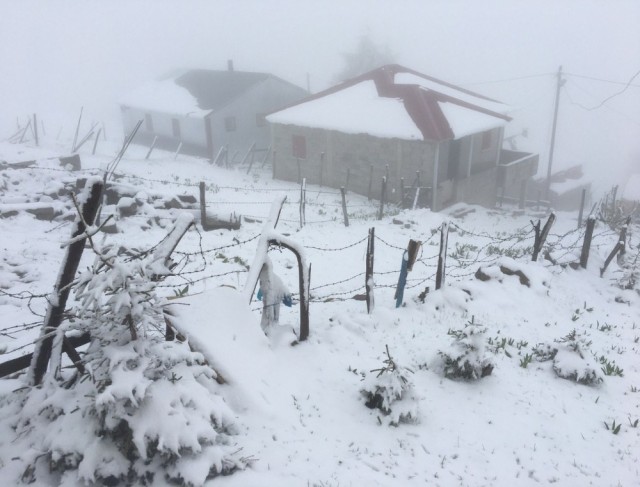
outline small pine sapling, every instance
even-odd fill
[[[587,352],[591,344],[584,334],[580,334],[574,329],[567,335],[555,341],[560,344],[553,358],[553,369],[557,376],[565,379],[574,381],[581,384],[590,385],[594,385],[603,381],[603,378],[595,363],[590,359]]]
[[[449,330],[448,334],[454,337],[454,341],[448,351],[439,351],[443,364],[443,372],[445,376],[450,379],[456,379],[477,380],[492,374],[494,365],[490,357],[485,354],[485,340],[484,336],[487,330],[475,322],[473,318],[462,330]]]
[[[165,341],[163,307],[167,302],[155,292],[159,277],[170,272],[151,252],[131,258],[110,247],[101,251],[94,248],[98,254],[94,265],[78,276],[74,289],[78,306],[71,310],[72,322],[66,324],[66,329],[90,333],[91,341],[83,357],[84,374],[49,374],[41,387],[24,389],[1,409],[13,415],[17,459],[23,466],[22,481],[46,485],[51,478],[54,485],[155,485],[168,483],[193,487],[202,485],[210,478],[244,468],[250,460],[238,457],[239,449],[233,440],[235,430],[233,413],[219,394],[215,371],[208,366],[202,354],[190,350],[188,344],[177,341]]]
[[[379,424],[385,423],[391,426],[397,426],[401,423],[415,423],[418,418],[418,402],[413,393],[413,385],[407,377],[414,372],[408,368],[400,366],[391,356],[387,344],[386,349],[386,357],[381,368],[370,370],[375,376],[366,377],[364,386],[361,392],[366,400],[365,405],[371,409],[377,409],[382,413],[382,417],[378,416]]]

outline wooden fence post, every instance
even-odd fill
[[[446,257],[448,241],[449,226],[449,222],[444,222],[441,228],[440,249],[438,259],[438,264],[436,276],[436,291],[445,285],[446,261]]]
[[[100,127],[95,138],[92,150],[92,155],[95,155],[99,139],[100,136],[102,131],[102,127]]]
[[[158,139],[158,136],[156,135],[153,140],[151,145],[146,155],[145,156],[145,160],[148,160],[150,157],[154,149]]]
[[[183,146],[183,142],[181,141],[180,141],[177,148],[175,153],[174,156],[174,160],[176,160]]]
[[[540,219],[535,226],[534,224],[535,235],[533,251],[532,256],[532,261],[537,261],[540,252],[548,236],[551,227],[555,221],[556,218],[555,213],[552,212],[549,217],[541,232],[540,229]]]
[[[71,152],[75,152],[76,150],[76,145],[78,137],[83,111],[83,107],[81,107],[81,108],[77,124],[75,133]]]
[[[374,251],[375,229],[373,226],[369,231],[367,247],[366,260],[365,285],[366,293],[367,314],[371,314],[375,306],[374,293],[374,282],[373,278],[374,268]]]
[[[207,218],[206,205],[205,186],[205,182],[201,181],[199,184],[200,206],[201,225],[204,231],[207,229]]]
[[[581,197],[581,201],[579,211],[578,220],[578,224],[577,228],[580,228],[582,225],[583,216],[586,197],[586,189],[583,189],[582,192]]]
[[[87,237],[78,239],[68,246],[63,261],[53,292],[56,298],[49,305],[39,339],[36,343],[31,362],[29,373],[29,384],[34,385],[40,384],[48,366],[51,356],[53,340],[53,333],[61,323],[67,300],[71,290],[71,284],[75,276],[84,248]],[[89,188],[88,183],[84,194],[88,191],[88,195],[81,208],[81,212],[75,225],[71,238],[75,239],[84,233],[86,229],[85,224],[92,225],[96,216],[104,188],[103,180],[94,180]]]
[[[403,252],[400,274],[394,297],[396,300],[396,308],[399,308],[403,304],[404,291],[408,274],[412,269],[417,257],[417,253],[421,245],[421,242],[410,239],[407,250]]]
[[[304,227],[306,220],[306,178],[303,178],[301,183],[300,192],[299,212],[300,222],[300,228]]]
[[[35,113],[33,115],[33,123],[34,133],[35,145],[38,146],[39,144],[38,132],[37,117]]]
[[[626,237],[628,226],[632,218],[629,216],[626,221],[625,225],[622,226],[619,239],[614,248],[605,261],[604,266],[600,268],[600,276],[603,277],[603,275],[613,258],[618,254],[620,259],[626,252]]]
[[[381,195],[380,200],[380,204],[378,216],[378,220],[380,220],[383,218],[383,214],[386,195],[387,181],[387,177],[385,176],[382,180]]]
[[[587,266],[592,238],[596,220],[594,216],[588,216],[584,239],[580,260],[580,266],[586,270]]]
[[[342,208],[343,212],[344,222],[345,227],[349,227],[349,222],[346,203],[346,192],[344,187],[341,187]]]

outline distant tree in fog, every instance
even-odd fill
[[[378,44],[372,40],[369,35],[362,35],[353,51],[342,53],[343,59],[343,66],[341,70],[335,77],[335,82],[340,82],[359,75],[377,68],[386,64],[390,64],[395,62],[395,56],[391,51],[388,46]]]

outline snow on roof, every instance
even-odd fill
[[[438,80],[410,72],[398,72],[395,76],[395,83],[400,84],[416,84],[429,91],[433,91],[485,109],[494,112],[505,115],[513,111],[513,108],[508,105],[502,103],[483,96]]]
[[[632,201],[640,201],[640,173],[630,176],[625,185],[623,193],[623,198]]]
[[[437,102],[444,114],[454,134],[454,139],[458,139],[472,134],[481,132],[506,125],[506,121],[484,113],[471,110],[449,102]]]
[[[148,83],[134,90],[120,100],[121,105],[130,106],[151,111],[169,113],[179,115],[197,117],[202,117],[208,114],[211,110],[204,110],[199,107],[196,99],[187,89],[177,85],[174,79],[168,79],[160,81]]]
[[[332,95],[315,99],[303,104],[299,104],[267,116],[269,122],[295,125],[332,130],[353,134],[363,133],[382,138],[396,138],[410,140],[422,140],[422,134],[404,107],[402,100],[395,98],[388,98],[380,97],[373,80],[368,80],[341,90]]]
[[[398,65],[387,65],[337,85],[272,114],[267,117],[270,122],[320,128],[351,133],[365,133],[377,137],[413,140],[449,140],[503,126],[511,119],[505,114],[510,110],[508,106],[480,95],[421,74]]]

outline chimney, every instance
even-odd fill
[[[229,59],[227,62],[227,67],[229,72],[233,72],[234,71],[233,60]]]

